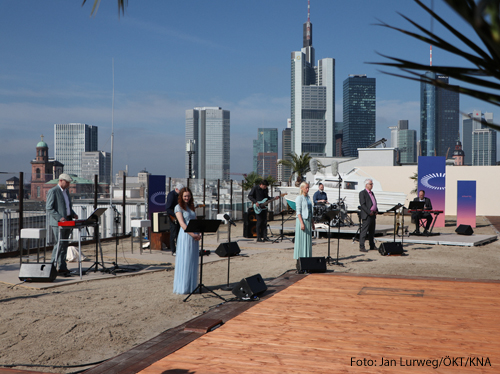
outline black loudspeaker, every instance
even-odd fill
[[[381,244],[378,250],[380,254],[384,256],[389,255],[400,255],[404,253],[402,243],[398,242],[384,242],[386,243],[381,243]]]
[[[470,225],[466,225],[460,224],[455,231],[457,234],[462,235],[472,235],[474,231]]]
[[[219,257],[230,257],[238,255],[241,252],[239,246],[237,242],[230,242],[228,243],[221,243],[215,252]]]
[[[302,257],[297,260],[297,265],[296,265],[298,273],[322,273],[326,272],[326,257]]]
[[[18,278],[22,281],[31,282],[53,282],[57,276],[57,271],[55,265],[52,263],[22,263],[20,270]]]
[[[267,289],[266,285],[260,274],[257,274],[250,277],[242,279],[233,289],[232,292],[236,297],[243,299],[248,299],[253,298],[258,295],[264,293]]]
[[[256,220],[255,213],[244,213],[243,216],[243,236],[246,238],[253,238],[257,237],[256,226]]]

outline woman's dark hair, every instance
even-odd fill
[[[193,211],[195,210],[194,203],[193,195],[191,191],[188,187],[185,187],[181,189],[179,193],[178,203],[183,210],[187,210],[187,207]],[[185,203],[183,199],[183,195],[185,192],[189,192],[191,195],[190,199],[187,204]]]

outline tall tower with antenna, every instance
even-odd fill
[[[303,25],[303,45],[300,51],[291,52],[291,109],[292,151],[298,155],[309,152],[312,156],[334,157],[335,153],[335,60],[331,58],[325,58],[318,61],[316,66],[315,53],[313,45],[313,29],[311,21],[311,13],[310,0],[308,0],[308,8],[307,21]]]

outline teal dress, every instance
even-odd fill
[[[301,257],[312,257],[312,227],[313,211],[312,203],[308,195],[299,195],[296,200],[296,214],[301,214],[305,226],[305,230],[301,229],[300,221],[297,216],[296,221],[294,247],[294,259],[297,259]]]
[[[199,242],[194,240],[192,236],[185,232],[181,227],[178,235],[175,265],[173,291],[176,294],[188,294],[195,290],[197,286],[199,247]],[[186,225],[188,225],[190,220],[196,218],[196,213],[189,209],[185,210],[181,209],[179,204],[174,209],[175,212],[182,212],[183,218]]]

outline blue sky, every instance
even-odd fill
[[[290,114],[290,53],[302,47],[302,24],[307,20],[307,0],[256,0],[252,1],[220,0],[145,1],[129,0],[125,15],[119,18],[115,0],[103,0],[96,15],[89,17],[93,0],[81,8],[81,0],[20,1],[0,0],[0,171],[31,173],[30,161],[35,158],[35,147],[42,133],[53,157],[54,123],[79,122],[99,126],[99,150],[110,151],[112,103],[112,59],[115,74],[114,145],[114,172],[128,166],[131,176],[144,168],[153,173],[176,177],[184,177],[185,144],[184,137],[185,110],[199,106],[219,106],[231,112],[231,173],[246,173],[252,170],[252,139],[257,138],[257,127],[278,127],[280,135]],[[429,62],[429,46],[386,28],[373,25],[380,20],[399,27],[413,29],[397,12],[403,13],[424,26],[430,26],[430,17],[412,1],[390,0],[311,0],[311,18],[316,59],[331,57],[336,59],[336,121],[342,121],[342,83],[349,74],[366,74],[377,79],[377,138],[390,137],[388,127],[396,125],[399,119],[409,119],[410,128],[419,130],[419,84],[380,73],[386,69],[365,63],[384,60],[377,52],[425,63]],[[461,111],[470,112],[474,109],[493,112],[497,123],[499,114],[495,107],[461,96]],[[433,5],[436,12],[469,35],[461,20],[440,0]],[[464,64],[434,47],[433,64]],[[435,22],[434,31],[445,38],[450,35]]]

